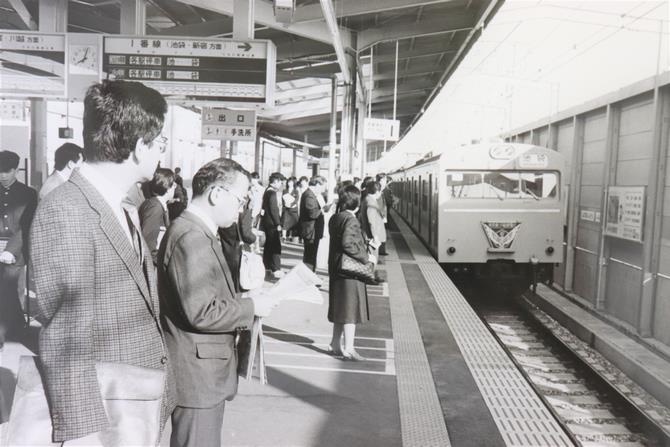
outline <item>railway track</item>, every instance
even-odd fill
[[[606,446],[632,447],[670,445],[670,437],[662,426],[670,427],[670,411],[634,383],[601,356],[524,299],[491,302],[475,296],[470,302],[499,340],[542,398],[577,444],[585,447]]]

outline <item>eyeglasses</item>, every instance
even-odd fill
[[[152,141],[152,145],[157,144],[159,148],[160,154],[165,153],[165,152],[167,148],[167,144],[168,138],[162,135],[161,134]]]
[[[246,195],[242,196],[241,196],[237,194],[233,191],[221,185],[216,185],[212,187],[215,188],[220,188],[226,191],[227,192],[237,200],[238,204],[238,209],[241,209],[246,203],[248,198]]]

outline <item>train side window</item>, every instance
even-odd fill
[[[558,197],[559,176],[557,172],[549,171],[447,171],[447,180],[448,198],[453,199],[463,198],[468,199],[497,199],[501,200],[514,199],[553,199]]]

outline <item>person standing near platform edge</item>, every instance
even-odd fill
[[[39,350],[53,430],[53,440],[68,445],[100,446],[116,438],[118,445],[136,445],[147,439],[159,439],[159,434],[174,405],[168,361],[168,354],[159,320],[159,304],[156,290],[155,273],[149,251],[141,236],[135,212],[124,205],[125,194],[137,182],[151,178],[166,147],[160,135],[167,110],[166,101],[157,91],[135,82],[105,80],[90,87],[84,100],[83,131],[85,162],[68,180],[45,197],[38,207],[31,231],[31,259],[34,270],[39,318],[42,323],[39,339]],[[136,394],[145,392],[147,384],[158,393],[160,414],[146,413],[128,430],[124,402],[131,406]],[[115,400],[112,406],[105,406],[106,390],[126,384],[136,387],[131,397]],[[114,368],[113,374],[100,378],[99,368]],[[106,383],[105,378],[125,382]]]
[[[230,270],[217,235],[218,228],[226,228],[237,222],[240,209],[245,205],[249,182],[247,173],[237,162],[220,157],[202,166],[192,180],[193,196],[189,207],[170,226],[159,251],[158,274],[163,326],[166,333],[166,340],[174,365],[177,393],[177,406],[172,415],[171,447],[220,447],[225,401],[233,399],[237,392],[238,378],[237,371],[236,336],[240,331],[251,327],[254,315],[266,317],[277,303],[271,297],[260,293],[250,299],[239,299]]]
[[[308,189],[301,195],[299,217],[300,233],[304,243],[303,262],[306,265],[314,272],[316,268],[317,256],[319,243],[324,233],[325,220],[324,215],[323,195],[326,185],[326,179],[321,176],[315,176],[309,182]]]
[[[329,222],[330,243],[329,250],[328,269],[330,282],[329,289],[329,296],[328,319],[333,325],[333,329],[330,350],[333,355],[341,356],[346,360],[359,361],[365,359],[354,350],[356,324],[369,320],[369,310],[366,286],[362,281],[348,277],[340,271],[343,256],[346,255],[363,264],[370,262],[377,263],[374,255],[368,254],[366,242],[359,221],[355,216],[360,204],[360,191],[354,185],[348,185],[341,188],[339,192],[339,212],[332,217]],[[343,335],[344,346],[340,343]]]
[[[266,240],[263,252],[263,260],[266,269],[270,270],[274,278],[280,278],[284,275],[281,269],[281,254],[282,250],[281,241],[281,209],[283,185],[285,178],[280,172],[270,174],[269,185],[264,194],[262,200],[262,208],[261,225],[260,229],[264,231],[266,235]]]

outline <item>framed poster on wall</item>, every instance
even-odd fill
[[[643,231],[645,208],[646,186],[610,186],[608,189],[607,199],[606,222],[605,235],[638,242],[643,242]]]

